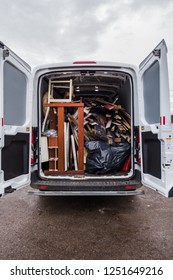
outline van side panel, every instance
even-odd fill
[[[146,173],[150,174],[160,179],[161,179],[161,144],[156,134],[152,134],[151,132],[143,132],[142,135],[142,152],[145,153],[145,156],[143,164],[143,172]]]
[[[23,133],[19,133],[15,135],[5,135],[5,145],[2,150],[2,169],[4,172],[4,179],[5,181],[21,175],[26,174],[29,172],[29,163],[27,159],[28,159],[29,155],[29,134]]]

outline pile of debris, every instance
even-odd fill
[[[111,145],[115,143],[120,143],[126,141],[130,143],[131,141],[131,127],[129,123],[131,118],[130,116],[121,105],[114,104],[98,98],[93,99],[88,99],[83,100],[85,105],[84,110],[84,134],[85,140],[89,141],[94,140],[102,140],[106,142]]]
[[[84,104],[84,137],[85,141],[84,154],[84,159],[85,169],[88,173],[103,174],[120,171],[128,159],[128,166],[126,169],[127,172],[130,168],[131,132],[131,125],[130,127],[131,118],[130,116],[121,105],[116,104],[116,102],[112,103],[98,98],[91,99],[83,98],[82,101]],[[74,138],[77,148],[78,146],[78,140],[77,136],[78,124],[78,112],[76,111],[72,114],[68,113],[67,116]]]

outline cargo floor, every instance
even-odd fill
[[[93,179],[83,180],[79,178],[79,179],[70,180],[58,179],[60,180],[55,179],[55,180],[51,179],[45,180],[39,178],[36,171],[32,175],[32,187],[34,188],[38,188],[41,186],[45,185],[49,187],[49,190],[59,191],[63,190],[64,191],[69,191],[73,190],[78,191],[106,191],[121,190],[121,188],[127,185],[135,186],[134,188],[139,186],[140,184],[140,173],[136,171],[136,175],[131,179],[124,180],[106,179],[100,179],[102,180]]]

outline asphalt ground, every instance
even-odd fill
[[[173,198],[166,198],[152,190],[145,189],[145,194],[132,197],[44,197],[28,195],[29,186],[0,198],[0,260],[16,259],[29,259],[33,260],[38,259],[42,260],[51,259],[58,260],[65,259],[69,260],[90,259],[126,259],[128,260],[141,259],[153,260],[158,259],[173,259]]]

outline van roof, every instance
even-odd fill
[[[108,68],[106,67],[120,68],[126,68],[133,69],[136,73],[138,70],[138,68],[134,65],[125,63],[115,62],[97,61],[92,60],[92,61],[87,60],[89,61],[79,60],[81,61],[68,62],[64,62],[39,65],[33,68],[33,71],[36,72],[39,70],[49,69],[54,70],[52,69],[65,68],[69,68],[90,67],[101,67]]]

